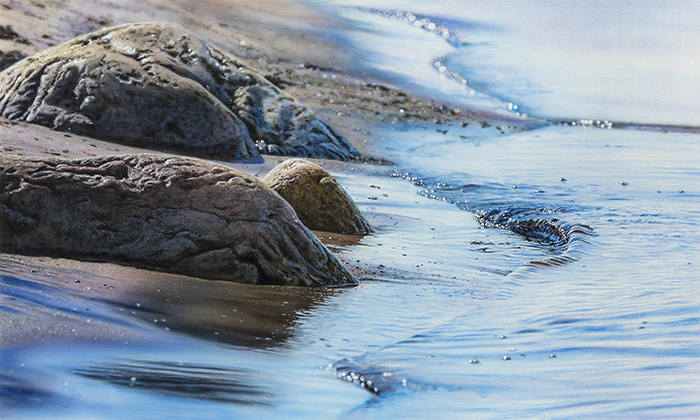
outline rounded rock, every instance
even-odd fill
[[[296,212],[301,222],[310,229],[328,232],[350,234],[370,234],[373,230],[345,190],[340,185],[337,180],[319,165],[304,159],[290,159],[278,165],[264,177],[263,182],[269,186],[289,202]]]
[[[197,277],[246,283],[303,286],[335,286],[356,284],[357,280],[315,236],[298,221],[292,208],[273,191],[252,176],[227,167],[195,159],[163,155],[140,154],[75,160],[51,158],[9,158],[0,156],[0,251],[6,252],[119,263]]]
[[[344,137],[322,121],[310,110],[284,94],[270,82],[236,58],[221,51],[179,26],[165,23],[137,23],[106,28],[73,39],[18,62],[0,74],[0,116],[124,144],[223,160],[258,158],[260,152],[347,160],[358,157],[359,153]]]

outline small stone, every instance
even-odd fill
[[[307,160],[301,159],[290,159],[277,166],[264,177],[263,182],[278,193],[291,204],[300,220],[309,229],[327,232],[353,234],[367,234],[374,231],[354,203],[351,198],[339,184],[336,179],[320,166]]]

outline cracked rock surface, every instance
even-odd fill
[[[319,165],[304,159],[290,159],[280,164],[266,175],[262,181],[273,189],[292,205],[302,223],[310,229],[328,232],[354,234],[367,234],[373,232],[373,230],[345,190],[341,187],[337,180]]]
[[[275,192],[253,177],[228,167],[190,158],[144,154],[116,156],[77,160],[0,157],[0,251],[27,254],[122,263],[156,270],[205,278],[256,284],[315,286],[356,284],[357,280],[313,234],[299,222],[293,209]]]
[[[274,85],[236,58],[221,51],[177,25],[161,23],[123,24],[92,32],[43,51],[18,62],[0,74],[0,116],[133,146],[180,152],[202,157],[229,160],[255,158],[261,153],[346,160],[359,157],[359,153],[343,136],[321,120],[310,110],[284,94]]]

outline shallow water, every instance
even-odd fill
[[[449,26],[460,28],[463,40],[471,27],[483,42],[453,40],[447,43],[431,32],[391,17],[407,3],[384,2],[389,14],[354,8],[333,9],[329,2],[318,2],[346,21],[348,49],[360,55],[374,50],[377,39],[393,39],[397,51],[420,50],[420,54],[369,54],[362,66],[408,87],[467,102],[459,81],[441,77],[432,60],[441,55],[462,63],[476,54],[472,81],[483,80],[478,104],[508,112],[507,105],[516,103],[537,117],[576,120],[576,125],[543,122],[530,130],[510,130],[504,127],[387,125],[372,128],[376,150],[397,166],[335,173],[378,231],[356,243],[340,242],[334,246],[344,260],[360,262],[366,277],[357,288],[328,291],[264,288],[200,281],[121,267],[1,255],[0,280],[3,341],[0,402],[4,418],[336,418],[553,418],[690,419],[700,417],[700,279],[697,257],[700,253],[700,136],[694,132],[581,123],[580,119],[597,118],[655,124],[693,125],[693,106],[671,119],[674,80],[661,101],[643,102],[633,95],[626,106],[616,107],[607,94],[639,90],[633,85],[611,93],[595,74],[585,82],[606,95],[581,94],[567,89],[560,74],[552,74],[550,85],[532,90],[540,65],[515,61],[507,65],[473,45],[486,45],[505,57],[518,43],[502,46],[505,34],[520,28],[513,17],[530,3],[502,16],[484,5],[450,14]],[[539,12],[553,25],[572,11],[549,4]],[[450,3],[431,4],[431,21],[448,13]],[[662,63],[673,72],[694,71],[679,63]],[[579,95],[573,105],[561,108],[561,98]],[[647,9],[634,7],[620,12],[644,14]],[[426,13],[426,6],[417,3],[413,14]]]

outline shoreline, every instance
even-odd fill
[[[225,51],[238,57],[344,134],[366,159],[348,162],[309,159],[332,171],[348,174],[357,173],[372,176],[391,172],[393,165],[378,153],[372,134],[375,126],[424,127],[441,129],[472,124],[508,130],[529,129],[532,121],[502,118],[492,113],[465,109],[455,112],[456,105],[407,93],[381,80],[369,78],[352,68],[336,42],[322,39],[322,31],[303,32],[319,23],[316,10],[309,7],[297,9],[293,17],[286,16],[281,6],[294,3],[286,0],[268,0],[250,5],[244,1],[234,0],[240,13],[232,23],[221,23],[235,13],[226,8],[223,1],[211,0],[199,6],[200,14],[193,14],[186,1],[176,1],[167,9],[160,9],[156,0],[137,5],[127,0],[117,4],[94,0],[86,4],[68,0],[69,7],[57,8],[37,2],[20,6],[13,2],[5,5],[1,24],[15,32],[14,39],[0,39],[0,50],[6,54],[15,51],[28,55],[98,28],[133,21],[167,20],[181,25]],[[160,151],[122,145],[75,134],[55,131],[37,125],[0,119],[0,152],[7,156],[80,158],[135,153],[164,154]],[[107,270],[121,280],[117,292],[107,291],[104,298],[111,301],[119,297],[143,294],[139,281],[128,280],[135,272],[143,284],[156,285],[166,274],[127,266],[34,256],[0,254],[0,260],[6,267],[10,260],[28,261],[28,269],[34,273],[53,270],[56,266],[81,267],[83,283]],[[412,273],[399,268],[351,261],[342,256],[338,256],[358,278],[386,280],[421,277],[421,273]],[[217,162],[261,178],[275,166],[289,157],[263,155],[263,161]],[[360,243],[361,237],[314,232],[321,241],[335,252]],[[24,324],[22,335],[31,337],[28,331],[43,323],[54,324],[57,319],[29,310],[29,314],[40,317],[39,322],[17,318],[11,330]],[[248,290],[240,284],[222,285],[223,290]],[[241,335],[228,331],[240,341],[247,342],[255,334]],[[278,324],[271,326],[263,323],[266,331],[287,331]],[[179,276],[184,283],[201,283],[202,279]],[[333,23],[326,17],[320,21],[327,32]],[[197,329],[186,327],[187,321],[183,319],[184,329],[191,332]],[[8,324],[1,328],[6,341]],[[89,12],[93,9],[102,11],[97,17]],[[263,22],[273,24],[272,28],[259,26]],[[108,328],[100,334],[109,337],[111,333]],[[82,285],[75,292],[90,286]],[[279,45],[279,37],[286,41]]]

